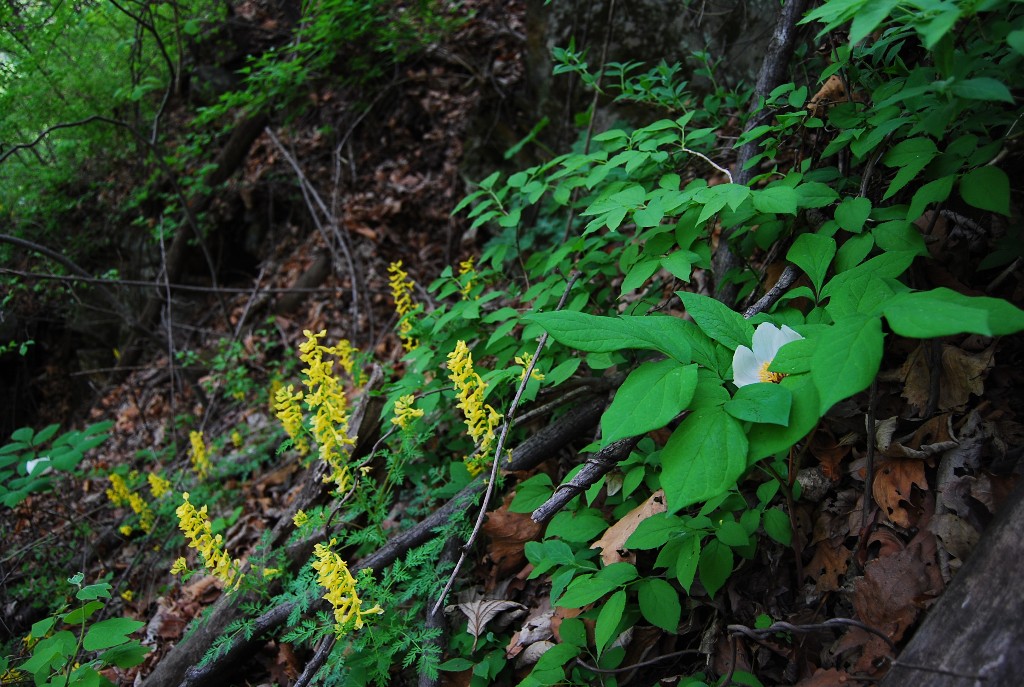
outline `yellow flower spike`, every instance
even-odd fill
[[[473,368],[472,355],[464,341],[459,340],[453,353],[448,354],[449,377],[454,384],[457,397],[459,401],[458,406],[463,412],[468,432],[477,447],[474,454],[464,459],[471,474],[475,475],[482,471],[489,463],[489,455],[495,439],[494,431],[501,422],[501,415],[492,407],[484,403],[484,397],[487,386]]]
[[[171,489],[170,481],[156,473],[148,473],[147,478],[153,498],[158,498],[169,492]]]
[[[204,440],[203,433],[198,431],[192,431],[190,434],[190,445],[191,443],[190,458],[191,462],[200,480],[205,479],[212,467],[207,455],[207,449]]]
[[[468,299],[471,291],[476,284],[476,272],[474,262],[475,258],[471,256],[467,260],[459,262],[459,278],[468,277],[460,288],[460,292],[464,300]]]
[[[350,623],[352,629],[358,630],[364,625],[363,616],[384,613],[383,609],[377,606],[364,611],[356,590],[356,582],[344,560],[337,554],[331,551],[330,547],[336,543],[336,539],[331,539],[329,544],[317,544],[314,549],[316,560],[311,565],[317,572],[318,583],[325,589],[324,599],[331,603],[334,610],[335,623],[335,633],[340,637],[346,632]]]
[[[196,549],[208,570],[216,577],[232,588],[237,588],[243,578],[240,572],[241,564],[238,560],[232,560],[224,549],[222,536],[219,534],[214,537],[211,533],[211,525],[208,519],[206,504],[199,510],[189,501],[190,495],[185,491],[182,495],[183,502],[176,510],[180,528],[184,533],[190,547]],[[177,561],[172,568],[172,574],[178,566]]]
[[[112,488],[106,490],[106,494],[109,500],[116,506],[123,506],[129,503],[131,493],[123,476],[115,473],[108,476]]]
[[[423,417],[424,413],[422,409],[413,408],[412,406],[415,401],[414,395],[411,394],[400,397],[395,403],[394,408],[394,416],[390,422],[404,430],[413,422],[418,418]]]
[[[303,398],[303,391],[295,391],[293,384],[286,387],[280,386],[276,391],[274,408],[277,416],[300,455],[306,455],[309,450],[309,444],[302,432],[303,426],[303,418],[302,411],[299,405]]]
[[[515,357],[514,361],[523,368],[520,378],[520,383],[525,379],[526,373],[533,361],[533,354],[525,351],[521,356]],[[544,380],[546,377],[535,369],[531,373],[531,378],[540,381]]]
[[[334,347],[325,347],[318,342],[326,335],[326,331],[315,333],[305,330],[306,340],[300,347],[300,358],[308,367],[303,369],[304,383],[308,390],[303,399],[312,414],[312,433],[318,442],[320,458],[332,469],[323,481],[336,483],[339,492],[344,493],[351,485],[351,478],[341,452],[355,443],[348,435],[347,399],[342,385],[333,372],[334,361],[324,361],[324,354],[335,355],[339,353],[351,356],[351,346],[345,341]]]
[[[134,597],[134,592],[131,590],[126,590],[120,593],[121,598],[130,603]]]
[[[390,264],[388,268],[389,278],[389,284],[395,304],[395,309],[401,320],[399,327],[399,336],[403,343],[404,349],[408,352],[418,347],[419,341],[411,336],[412,324],[407,315],[414,310],[415,306],[412,300],[412,292],[415,284],[402,268],[402,262],[398,261]]]
[[[149,533],[155,520],[155,515],[151,508],[142,498],[138,493],[131,493],[129,496],[129,504],[132,509],[140,518],[140,527],[144,532]]]
[[[302,510],[298,510],[293,517],[293,522],[296,527],[301,527],[309,522],[309,516]]]
[[[133,532],[133,528],[129,525],[122,525],[119,529],[120,533],[124,536],[130,536]]]

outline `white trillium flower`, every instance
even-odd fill
[[[739,345],[734,352],[733,363],[734,384],[739,387],[762,382],[777,383],[783,378],[783,374],[769,371],[768,368],[783,345],[805,338],[789,327],[784,325],[780,328],[770,323],[762,323],[756,327],[753,336],[753,349]]]

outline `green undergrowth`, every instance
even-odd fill
[[[1016,210],[1008,171],[1017,166],[1024,23],[1018,4],[1002,0],[899,3],[829,0],[804,19],[834,46],[826,60],[803,51],[795,70],[815,78],[783,83],[747,115],[744,92],[692,96],[675,69],[616,65],[605,95],[663,108],[664,116],[642,125],[608,129],[529,169],[487,176],[454,210],[491,237],[480,255],[428,276],[395,263],[389,272],[406,354],[384,377],[383,436],[371,454],[351,462],[350,400],[364,382],[370,360],[321,332],[308,332],[298,352],[303,371],[281,379],[272,401],[288,436],[278,456],[322,465],[333,499],[295,515],[292,542],[316,541],[311,560],[290,562],[264,544],[236,567],[216,524],[236,506],[212,479],[182,471],[171,503],[189,540],[177,572],[216,574],[227,589],[247,594],[249,612],[212,651],[211,661],[239,634],[251,633],[256,615],[285,601],[295,604],[283,640],[311,649],[319,642],[335,642],[321,676],[329,684],[394,684],[443,671],[469,671],[469,684],[617,684],[629,630],[643,626],[680,636],[693,609],[714,604],[739,567],[793,554],[789,505],[801,495],[794,474],[812,432],[835,405],[856,397],[876,381],[888,342],[969,334],[994,339],[1024,330],[1024,312],[1004,299],[924,286],[916,268],[930,260],[927,226],[943,211],[967,213],[991,230],[991,249],[972,268],[989,275],[1021,255],[1020,238],[1005,226]],[[558,422],[561,401],[616,388],[600,422],[600,438],[582,450],[568,474],[539,473],[518,481],[497,471],[498,489],[515,491],[509,511],[530,514],[579,470],[588,456],[622,439],[637,439],[627,458],[554,516],[525,548],[533,594],[577,614],[562,621],[558,640],[535,663],[517,666],[505,654],[513,629],[451,614],[452,636],[443,647],[422,619],[450,571],[437,565],[448,538],[464,541],[474,514],[469,507],[426,543],[377,575],[347,566],[379,549],[408,522],[394,523],[395,508],[420,517],[508,459],[508,451],[539,426],[515,426],[502,446],[502,421],[519,391],[522,410],[542,408],[543,423]],[[769,305],[745,318],[740,303],[720,303],[700,287],[727,240],[744,267],[729,275],[744,300],[765,290],[760,269],[771,256],[785,259],[800,278]],[[623,543],[637,557],[618,560],[591,546],[624,516],[652,503],[661,504]],[[729,170],[740,144],[758,141],[750,185],[733,183]],[[574,50],[557,53],[559,68],[596,87],[597,79]],[[835,75],[851,96],[812,101],[812,93]],[[724,676],[695,672],[680,684],[719,685]],[[775,619],[763,614],[735,621],[761,627]],[[736,672],[733,681],[759,686],[757,675]],[[209,475],[223,477],[226,463],[212,461]],[[708,56],[696,56],[697,65],[713,76]],[[194,444],[192,465],[200,472],[202,450]]]

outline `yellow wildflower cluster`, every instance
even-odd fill
[[[521,356],[515,357],[514,361],[523,368],[520,377],[520,383],[525,379],[526,373],[533,361],[533,354],[525,351]],[[545,376],[534,369],[531,373],[531,378],[540,381],[544,380]]]
[[[227,585],[237,587],[241,580],[239,560],[232,560],[223,547],[223,540],[220,534],[213,536],[211,532],[211,525],[208,518],[206,504],[198,511],[189,500],[189,492],[182,493],[183,502],[176,510],[180,527],[189,541],[189,546],[198,551],[205,565],[215,577],[221,580]],[[184,559],[178,559],[172,567],[172,573],[183,570]]]
[[[107,476],[112,486],[106,492],[107,497],[114,505],[119,507],[128,504],[131,493],[123,476],[119,474],[114,473]]]
[[[477,282],[476,273],[474,262],[474,257],[471,257],[466,260],[459,263],[459,278],[467,277],[461,287],[460,292],[464,300],[469,298],[470,292]]]
[[[407,316],[414,308],[412,293],[414,282],[408,278],[408,274],[402,269],[402,262],[398,261],[390,264],[388,268],[389,278],[389,283],[395,303],[395,309],[401,319],[399,327],[399,336],[402,340],[404,349],[408,352],[418,347],[419,341],[410,335],[413,325]]]
[[[309,366],[303,369],[304,383],[308,390],[303,399],[313,414],[312,432],[318,444],[320,458],[331,467],[331,473],[324,477],[324,482],[334,482],[342,493],[352,485],[348,467],[343,461],[341,450],[355,442],[348,436],[347,400],[341,384],[333,372],[334,361],[324,360],[325,354],[343,358],[347,350],[351,356],[351,347],[346,340],[334,348],[320,345],[319,339],[327,335],[325,330],[315,334],[306,329],[307,341],[300,345],[300,359]]]
[[[351,622],[351,629],[359,629],[364,625],[363,616],[374,614],[383,614],[384,610],[377,605],[365,611],[361,610],[362,603],[357,594],[355,587],[356,581],[342,558],[330,550],[337,540],[332,539],[329,545],[317,544],[313,550],[317,560],[312,563],[312,567],[317,571],[318,582],[326,591],[324,597],[333,607],[336,624],[335,631],[340,637],[348,628]]]
[[[400,397],[395,403],[394,408],[394,416],[390,422],[402,429],[406,429],[410,423],[424,415],[424,410],[411,407],[415,401],[414,395],[411,394]]]
[[[459,340],[453,353],[448,354],[449,377],[454,384],[459,401],[458,406],[463,412],[468,431],[476,446],[475,453],[464,460],[471,474],[475,475],[481,472],[487,464],[490,451],[495,439],[494,431],[501,421],[501,415],[492,407],[483,403],[487,386],[473,368],[472,355],[464,341]]]
[[[150,532],[155,519],[155,515],[152,509],[138,493],[133,492],[128,488],[127,483],[123,476],[115,473],[108,476],[112,487],[106,490],[107,498],[116,506],[128,506],[139,516],[141,529],[146,533]],[[129,536],[133,530],[130,525],[123,525],[118,529],[124,536]]]
[[[150,486],[151,493],[156,499],[171,491],[171,484],[167,479],[155,473],[149,473],[147,476],[147,480]]]
[[[277,389],[274,407],[277,416],[300,455],[306,455],[309,450],[309,445],[305,436],[302,432],[302,426],[303,418],[300,403],[303,398],[303,393],[295,390],[293,385],[281,386]]]
[[[203,433],[198,431],[192,431],[190,434],[190,442],[191,446],[190,457],[191,462],[200,480],[204,480],[213,467],[208,458],[207,449],[204,440]]]
[[[302,527],[309,522],[309,516],[305,511],[301,509],[297,511],[293,517],[293,522],[296,527]]]

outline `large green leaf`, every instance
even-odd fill
[[[602,606],[595,625],[595,639],[598,655],[602,654],[610,642],[617,636],[616,631],[622,618],[626,600],[626,594],[625,590],[619,590],[608,599]]]
[[[83,641],[83,647],[89,651],[95,651],[105,649],[122,644],[128,641],[128,635],[145,625],[145,623],[127,618],[111,618],[96,623],[89,627]]]
[[[696,293],[680,291],[676,292],[683,302],[687,312],[707,336],[733,350],[740,345],[750,346],[753,335],[753,326],[741,315],[716,299]]]
[[[732,487],[747,468],[747,439],[739,422],[719,407],[698,410],[689,415],[672,434],[661,453],[662,467],[661,483],[665,491],[669,512],[675,512],[685,507],[718,495]]]
[[[1024,330],[1024,312],[1005,300],[987,297],[970,297],[943,287],[929,291],[898,294],[887,302],[882,311],[893,331],[900,335],[915,338],[931,338],[966,333],[993,336],[1005,335]]]
[[[690,363],[691,353],[684,321],[670,316],[640,316],[606,317],[568,311],[535,313],[524,316],[525,321],[538,323],[556,340],[562,344],[588,352],[605,353],[628,349],[642,349],[659,351],[681,363]]]
[[[779,214],[797,214],[800,197],[793,188],[786,186],[776,186],[753,191],[753,205],[759,212]]]
[[[811,375],[820,397],[820,411],[823,415],[832,405],[861,391],[869,386],[877,374],[882,357],[883,337],[880,318],[866,315],[854,315],[841,320],[824,332],[813,355]]]
[[[836,242],[833,238],[816,234],[806,233],[797,237],[787,254],[787,259],[802,269],[811,280],[814,287],[815,293],[819,292],[829,266],[836,253]]]
[[[681,615],[681,608],[678,593],[674,587],[663,579],[651,577],[643,579],[637,586],[639,606],[643,617],[653,625],[673,634],[677,631]]]
[[[792,393],[789,389],[778,384],[768,383],[757,383],[740,387],[734,397],[723,406],[727,413],[738,419],[756,423],[766,423],[785,426],[789,424],[789,417],[792,404]]]
[[[614,399],[601,418],[602,442],[606,444],[626,437],[639,435],[662,427],[686,408],[693,396],[697,383],[698,366],[694,364],[682,365],[671,358],[661,361],[644,363],[632,371],[616,393]]]
[[[803,438],[814,428],[821,416],[818,392],[809,374],[785,377],[779,384],[792,392],[792,403],[788,426],[765,424],[755,424],[748,433],[748,461],[751,463],[787,450]],[[798,343],[786,345],[783,350]]]
[[[960,193],[965,202],[972,206],[980,209],[998,213],[1009,216],[1010,183],[1006,173],[997,167],[991,166],[985,166],[973,170],[965,174],[960,181]]]

